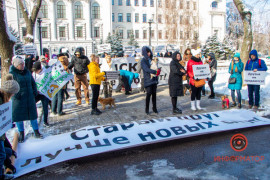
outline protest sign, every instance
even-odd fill
[[[37,49],[35,44],[31,43],[27,44],[26,44],[22,47],[24,48],[24,52],[25,54],[30,55],[30,54],[36,56],[37,54]]]
[[[209,64],[206,64],[202,65],[194,65],[192,66],[194,75],[194,79],[204,79],[211,78],[210,67],[209,69]]]
[[[102,45],[97,45],[98,54],[101,54],[105,52],[111,52],[111,45],[109,44],[100,44]]]
[[[0,136],[1,136],[8,130],[12,128],[12,102],[10,102],[12,101],[8,102],[4,104],[0,105]]]
[[[266,71],[259,71],[255,72],[251,71],[244,71],[244,84],[253,85],[264,85],[265,83]]]

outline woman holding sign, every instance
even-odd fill
[[[37,110],[36,106],[35,97],[38,95],[37,90],[36,84],[29,70],[28,71],[24,65],[24,60],[18,57],[16,57],[12,59],[12,65],[10,71],[10,72],[13,76],[14,80],[16,80],[18,83],[20,87],[20,91],[13,96],[12,99],[12,118],[14,123],[15,121],[20,134],[19,137],[19,141],[20,143],[24,142],[24,121],[30,120],[36,138],[43,138],[39,131],[37,119]]]
[[[190,79],[189,81],[191,88],[192,91],[191,96],[191,110],[195,111],[197,106],[198,111],[199,110],[203,109],[200,106],[201,93],[203,85],[205,84],[205,82],[204,80],[194,79],[193,67],[191,66],[196,65],[203,65],[203,63],[200,56],[201,56],[201,51],[200,49],[196,50],[192,49],[192,51],[191,51],[193,56],[191,58],[188,62],[187,67],[187,73]],[[196,103],[195,105],[195,101],[196,99]]]
[[[238,108],[241,108],[241,98],[242,80],[242,74],[241,76],[244,66],[244,65],[240,58],[240,53],[236,53],[234,56],[234,58],[230,64],[229,68],[229,72],[231,75],[229,81],[229,83],[228,88],[231,89],[231,94],[232,100],[233,102],[232,107],[236,106],[235,95],[235,90],[237,94],[238,104]]]

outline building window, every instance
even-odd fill
[[[66,37],[66,34],[65,27],[59,27],[59,37],[62,38]]]
[[[41,31],[42,29],[42,38],[48,38],[48,28],[46,27],[42,27]]]
[[[158,15],[158,23],[162,23],[162,15]]]
[[[183,31],[180,31],[180,39],[183,39]]]
[[[139,30],[135,30],[135,38],[138,39],[139,39]]]
[[[116,21],[115,20],[115,17],[113,12],[112,14],[112,22]]]
[[[94,36],[95,38],[99,38],[100,36],[100,32],[99,27],[94,27]]]
[[[145,14],[143,14],[143,22],[146,23],[147,21],[147,15]]]
[[[98,3],[94,3],[93,6],[93,19],[100,19],[100,7]]]
[[[170,2],[165,0],[165,7],[168,8],[169,8],[169,4]]]
[[[131,6],[130,0],[126,0],[126,6]]]
[[[82,19],[83,17],[83,7],[81,2],[79,1],[78,1],[74,4],[75,8],[75,19]]]
[[[118,5],[121,6],[122,6],[122,0],[118,0]]]
[[[218,3],[215,1],[213,1],[212,4],[212,8],[217,8],[218,7]]]
[[[153,7],[154,7],[154,0],[150,0],[150,6]]]
[[[44,1],[43,0],[40,8],[40,9],[42,13],[44,18],[48,18],[48,6],[46,2]]]
[[[194,10],[197,10],[197,6],[196,2],[193,2],[193,6]]]
[[[142,4],[145,8],[147,6],[146,1],[147,0],[142,0]]]
[[[112,5],[114,5],[114,0],[112,0]]]
[[[187,1],[187,9],[190,9],[190,3],[191,2]]]
[[[158,2],[158,7],[161,8],[162,6],[162,0],[158,0],[157,4]]]
[[[147,30],[143,30],[143,39],[147,39]]]
[[[183,17],[184,16],[180,15],[180,24],[183,24]]]
[[[26,27],[22,27],[22,35],[24,38],[27,34],[27,30]]]
[[[168,31],[166,31],[165,35],[165,39],[168,39]]]
[[[127,30],[127,38],[130,38],[132,34],[132,30]]]
[[[123,13],[118,13],[118,22],[123,22]]]
[[[77,36],[78,38],[82,38],[83,36],[83,27],[82,26],[78,26],[77,29]]]
[[[139,22],[139,13],[135,13],[135,22]]]
[[[153,30],[151,30],[151,38],[154,38],[155,36],[155,31]]]
[[[23,18],[22,10],[21,9],[19,5],[19,18]]]
[[[189,32],[186,32],[186,39],[189,39],[190,35],[189,36]]]
[[[123,40],[123,30],[121,28],[118,32],[118,34],[121,40],[122,38]]]
[[[139,6],[139,0],[134,0],[134,4],[135,6]]]
[[[183,1],[180,1],[180,9],[183,9]]]
[[[127,22],[131,22],[131,13],[127,13]]]
[[[66,7],[63,1],[59,1],[57,4],[57,18],[66,18]]]
[[[163,31],[159,30],[159,36],[158,34],[159,39],[162,39],[162,32]]]
[[[195,15],[193,18],[193,24],[195,24],[196,26],[197,22],[197,17]]]

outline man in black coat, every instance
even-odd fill
[[[215,97],[214,89],[213,84],[216,79],[217,66],[217,62],[215,58],[215,54],[211,52],[208,55],[207,61],[205,61],[209,64],[210,68],[211,77],[212,78],[208,79],[208,84],[211,91],[211,93],[209,97],[207,98],[212,99],[216,98]]]
[[[84,55],[84,51],[83,48],[77,48],[75,51],[74,55],[72,58],[71,62],[68,66],[68,69],[72,69],[74,66],[74,70],[75,76],[74,74],[75,86],[75,92],[77,100],[76,105],[81,105],[81,98],[82,100],[81,93],[81,85],[83,86],[84,90],[86,104],[89,105],[89,92],[88,88],[89,84],[87,78],[87,74],[89,71],[87,66],[91,63],[90,62],[87,56]]]

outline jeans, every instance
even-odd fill
[[[0,169],[1,167],[0,172],[0,178],[3,174],[2,170],[4,163],[4,162],[6,158],[6,154],[4,145],[4,141],[0,140]]]
[[[191,87],[192,92],[191,93],[191,101],[194,101],[196,98],[196,100],[200,100],[201,99],[201,95],[202,87],[196,87],[192,85],[190,85]]]
[[[241,91],[240,90],[236,90],[231,90],[231,96],[234,103],[235,101],[235,91],[237,92],[237,95],[238,103],[241,104]]]
[[[92,94],[92,109],[96,109],[97,107],[98,100],[100,88],[100,85],[95,84],[91,84]]]
[[[60,89],[57,94],[53,97],[52,104],[52,111],[55,113],[61,114],[62,112],[63,104],[64,94],[64,90],[62,89]]]
[[[24,130],[24,125],[23,121],[19,121],[21,122],[16,122],[16,124],[18,128],[19,132],[25,131]],[[30,120],[30,122],[32,126],[33,130],[38,130],[38,124],[37,120]]]
[[[36,102],[38,102],[40,99],[42,103],[43,113],[43,118],[45,123],[47,123],[48,119],[48,108],[49,100],[46,96],[39,94],[38,95],[36,98]]]
[[[253,106],[254,105],[258,107],[259,106],[260,98],[260,85],[248,85],[248,91],[249,101],[249,105]],[[255,105],[254,102],[254,95],[253,95],[255,92]]]

